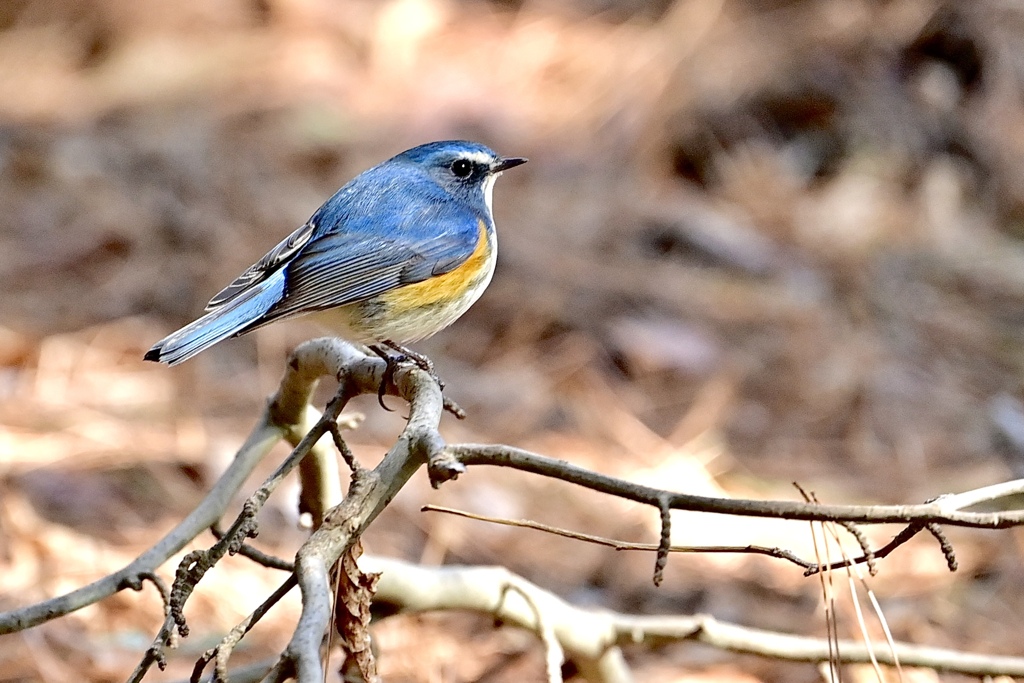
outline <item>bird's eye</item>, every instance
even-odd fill
[[[463,178],[470,176],[473,170],[473,165],[469,160],[463,159],[456,159],[451,165],[451,171],[456,177]]]

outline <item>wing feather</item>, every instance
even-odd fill
[[[312,219],[292,233],[255,263],[248,268],[226,287],[219,292],[210,300],[205,309],[208,312],[220,307],[237,297],[244,292],[264,281],[279,268],[290,260],[301,248],[307,244],[314,233],[316,227]]]
[[[452,270],[466,261],[477,247],[480,219],[472,208],[460,204],[435,183],[416,176],[418,169],[388,167],[381,165],[364,173],[337,192],[305,223],[210,300],[206,310],[217,310],[282,270],[284,277],[284,291],[277,303],[253,323],[253,327],[309,311],[326,309],[367,299],[400,286],[416,283]]]
[[[336,233],[320,237],[288,265],[286,297],[264,318],[266,322],[306,311],[327,309],[367,299],[403,285],[412,284],[449,271],[466,261],[476,248],[478,229],[467,239],[466,231],[439,233],[433,239],[416,241],[374,238],[348,233]]]

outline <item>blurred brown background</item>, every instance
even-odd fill
[[[449,441],[505,441],[609,473],[688,492],[794,498],[793,479],[830,502],[911,502],[1024,474],[1024,307],[1024,10],[1013,3],[922,0],[598,0],[556,1],[357,0],[4,0],[0,8],[0,610],[58,594],[122,566],[190,510],[251,427],[292,346],[322,332],[299,320],[229,341],[174,370],[141,362],[153,341],[196,316],[213,293],[308,217],[335,189],[360,171],[408,147],[433,139],[468,137],[532,162],[500,179],[495,199],[501,258],[491,289],[458,324],[422,346],[471,418],[442,427]],[[417,512],[428,501],[638,541],[657,537],[654,513],[511,472],[475,471],[437,492],[417,479],[367,534],[366,549],[430,563],[500,563],[580,604],[644,613],[709,612],[722,619],[795,633],[825,634],[819,585],[791,566],[759,558],[673,556],[664,586],[650,586],[653,557]],[[933,543],[921,538],[888,561],[873,584],[897,638],[933,645],[1022,655],[1021,532],[952,532],[962,569],[951,576]],[[148,591],[120,595],[58,622],[0,640],[0,681],[122,680],[159,627],[159,603]],[[465,614],[391,619],[380,626],[381,668],[388,681],[539,681],[544,661],[536,638]],[[281,578],[235,557],[205,580],[188,613],[193,632],[160,681],[185,675],[195,657],[263,599]],[[629,654],[640,681],[818,681],[813,666],[785,665],[681,645]],[[811,554],[807,527],[679,515],[676,542],[780,545]],[[301,541],[291,489],[264,513],[258,545],[287,557]],[[384,414],[367,400],[367,424],[350,437],[363,462],[373,464],[401,427],[401,413]],[[256,661],[283,646],[298,607],[292,599],[251,635],[236,661]],[[849,606],[839,610],[844,636],[857,632]],[[884,543],[895,530],[875,529],[871,537]]]

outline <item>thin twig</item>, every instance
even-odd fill
[[[331,422],[328,427],[334,443],[344,461],[354,475],[363,469],[342,436],[340,428],[336,422]]]
[[[486,516],[446,507],[429,504],[421,507],[422,512],[438,512],[480,521],[507,526],[530,529],[611,548],[622,551],[658,551],[661,545],[648,543],[633,543],[564,529],[529,520],[516,520]],[[787,560],[803,568],[818,570],[819,564],[804,560],[790,551],[776,547],[748,546],[684,546],[670,545],[667,551],[671,553],[722,553],[759,554]]]
[[[155,544],[122,569],[69,593],[0,614],[0,635],[26,629],[81,609],[130,586],[130,581],[144,574],[153,572],[221,517],[225,509],[254,468],[282,437],[283,428],[274,423],[267,411],[229,465],[207,495],[189,515]]]
[[[877,572],[876,556],[872,549],[866,536],[855,523],[846,521],[840,521],[836,523],[842,527],[856,539],[861,550],[863,559],[867,565],[870,575],[875,576]],[[850,558],[845,552],[842,552],[843,562],[848,566],[856,563],[850,562]],[[833,530],[833,535],[838,542],[838,535]]]
[[[165,650],[175,642],[175,633],[176,620],[168,614],[164,620],[158,633],[153,642],[126,681],[126,683],[140,683],[153,664],[157,665],[159,669],[164,670],[167,664]]]
[[[654,586],[660,586],[663,581],[664,570],[667,565],[671,543],[671,509],[668,503],[667,497],[659,499],[658,504],[660,523],[660,538],[656,553],[656,558],[653,579]]]
[[[933,523],[926,523],[925,527],[939,543],[942,552],[946,560],[949,571],[954,572],[958,569],[958,562],[952,545],[941,529],[940,525]]]
[[[285,571],[293,571],[295,565],[291,562],[262,551],[246,543],[242,543],[236,553],[251,560],[256,563],[269,568]],[[218,523],[210,526],[210,531],[217,540],[224,538],[225,533],[220,527]]]
[[[219,682],[227,680],[227,662],[236,645],[240,642],[242,637],[248,633],[270,609],[280,601],[297,583],[293,574],[287,578],[271,595],[244,620],[234,627],[222,640],[217,646],[208,650],[197,660],[190,678],[190,683],[197,683],[201,680],[203,671],[210,661],[215,661],[215,671],[213,680]]]
[[[153,572],[145,572],[132,579],[125,579],[126,586],[138,591],[142,590],[145,581],[150,581],[157,589],[163,605],[164,622],[153,642],[128,679],[129,683],[139,682],[155,663],[162,671],[166,666],[166,660],[165,649],[176,647],[178,637],[174,627],[174,621],[171,617],[171,591],[167,584],[160,576]]]
[[[923,530],[925,526],[912,523],[901,531],[886,545],[872,551],[872,555],[875,560],[885,558],[895,550],[906,543]],[[808,568],[804,575],[810,576],[819,572],[843,568],[851,565],[864,563],[868,561],[868,555],[862,555],[858,557],[846,559],[826,566],[814,565]]]

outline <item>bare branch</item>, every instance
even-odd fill
[[[154,545],[122,569],[74,591],[45,601],[0,614],[0,635],[23,630],[65,615],[92,604],[129,586],[141,576],[151,573],[219,519],[235,494],[258,463],[282,437],[284,430],[273,421],[269,412],[265,412],[260,422],[240,448],[232,462],[203,500],[186,518]]]
[[[332,422],[328,427],[334,443],[342,458],[353,474],[357,473],[363,469],[361,465],[355,457],[342,436],[340,428],[336,422]],[[329,499],[334,501],[331,507],[342,499],[339,491],[338,495],[328,494],[321,494],[321,499]],[[319,526],[319,522],[322,522],[322,516],[314,526]]]
[[[256,683],[264,679],[272,669],[277,659],[276,657],[270,659],[237,666],[230,671],[230,677],[231,683]],[[214,681],[213,674],[208,674],[199,678],[199,683],[210,683]],[[193,683],[192,678],[188,679],[180,679],[173,683]]]
[[[624,639],[631,633],[633,627],[643,634],[643,641],[649,644],[686,639],[697,641],[735,652],[754,654],[788,661],[821,662],[827,661],[829,656],[827,643],[820,639],[789,635],[721,622],[706,614],[690,617],[628,617],[616,621],[616,628]],[[871,661],[871,651],[881,664],[895,665],[894,652],[902,666],[918,666],[976,676],[999,675],[1024,676],[1024,658],[968,653],[952,650],[896,643],[893,653],[882,647],[844,640],[838,642],[838,659],[844,663],[865,663]]]
[[[1024,524],[1024,510],[989,512],[970,512],[960,509],[980,502],[974,492],[941,497],[931,502],[916,505],[882,506],[825,505],[787,501],[762,501],[718,498],[678,493],[637,484],[587,470],[569,463],[505,445],[462,444],[449,446],[446,451],[463,465],[487,465],[507,467],[561,480],[600,492],[657,507],[662,499],[666,499],[671,509],[733,515],[808,521],[844,521],[870,524],[891,523],[935,523],[974,528],[1002,529]],[[1024,489],[1024,479],[989,488],[999,490],[998,496],[987,494],[985,500],[1005,497]]]
[[[721,649],[791,661],[824,662],[830,658],[826,639],[789,635],[722,622],[708,615],[682,616],[631,616],[608,611],[578,608],[501,567],[449,567],[427,568],[392,559],[366,556],[359,561],[366,571],[382,572],[377,587],[377,601],[393,604],[408,612],[461,609],[478,611],[538,633],[539,626],[532,607],[521,600],[500,599],[511,583],[518,593],[530,595],[533,606],[542,611],[569,658],[589,673],[596,671],[603,659],[621,658],[620,645],[642,643],[652,646],[687,640],[708,644]],[[1024,658],[978,654],[898,643],[891,649],[848,640],[838,641],[838,660],[843,663],[871,662],[871,652],[881,664],[893,665],[897,659],[904,666],[917,666],[975,676],[1024,676]],[[617,674],[586,674],[589,680],[601,683],[631,681],[627,669]]]
[[[336,420],[349,399],[371,384],[376,366],[359,364],[368,358],[351,346],[339,340],[321,339],[300,346],[314,361],[333,360],[338,365],[332,374],[345,378],[324,413],[301,437],[292,452],[247,500],[234,523],[210,549],[192,551],[180,562],[170,594],[170,616],[180,634],[187,637],[188,631],[184,615],[184,605],[203,576],[226,554],[236,554],[243,547],[245,539],[256,535],[256,516],[269,497],[288,474],[310,453]],[[304,408],[300,410],[289,402],[296,400],[306,400],[317,384],[319,376],[301,371],[308,366],[293,361],[267,411],[282,420],[297,417],[304,422],[316,414]],[[312,504],[321,510],[325,502],[319,496],[333,496],[335,487],[316,485],[309,488]],[[328,458],[337,472],[333,454],[324,453],[315,462],[315,469],[324,469]],[[286,431],[290,440],[298,439],[298,432],[293,428]],[[165,639],[159,636],[155,648],[161,648]],[[350,381],[360,377],[364,382]]]
[[[251,499],[243,507],[243,511],[229,530],[213,546],[206,550],[194,550],[186,554],[179,563],[170,593],[170,616],[182,637],[188,637],[189,631],[184,614],[184,606],[199,582],[226,554],[236,554],[246,539],[256,535],[255,511]]]
[[[197,508],[157,543],[121,570],[67,594],[52,599],[0,614],[0,634],[18,631],[70,613],[106,597],[132,584],[140,576],[152,572],[221,517],[228,504],[257,464],[282,437],[298,441],[309,432],[309,425],[320,418],[316,411],[307,405],[326,364],[336,367],[357,366],[358,375],[370,382],[380,375],[380,368],[361,366],[360,361],[374,362],[348,344],[325,344],[323,339],[307,343],[303,365],[292,364],[259,423],[239,450],[232,462]],[[327,500],[334,493],[328,491]]]
[[[275,670],[282,671],[293,666],[300,681],[320,681],[322,676],[319,654],[320,643],[330,620],[331,594],[328,570],[355,541],[365,528],[394,497],[422,464],[433,461],[443,451],[444,443],[437,430],[445,406],[439,387],[430,375],[416,367],[403,367],[395,373],[393,385],[396,391],[410,403],[410,415],[406,426],[395,445],[373,470],[361,470],[356,473],[347,496],[326,515],[323,523],[300,548],[296,558],[296,575],[302,594],[302,612],[292,638]],[[294,353],[291,367],[296,373],[319,360],[325,361],[315,368],[322,374],[341,376],[348,395],[376,392],[385,363],[360,355],[362,363],[372,363],[368,372],[355,372],[352,365],[344,366],[354,349],[340,340],[322,339],[301,345]]]
[[[427,568],[387,558],[363,557],[360,562],[366,571],[382,572],[378,582],[376,601],[397,605],[409,612],[464,609],[485,613],[497,619],[529,630],[540,635],[547,628],[565,652],[566,656],[576,664],[586,679],[595,683],[627,683],[633,679],[618,646],[619,636],[608,617],[610,613],[579,609],[567,603],[556,595],[543,589],[502,567],[447,567]]]
[[[956,494],[944,494],[928,502],[933,502],[944,510],[963,510],[968,508],[979,507],[996,510],[1001,509],[1019,509],[1024,503],[1024,478],[1003,482]]]
[[[837,567],[881,557],[925,528],[937,536],[950,563],[955,561],[936,524],[999,529],[1024,523],[1024,511],[997,509],[1024,494],[1024,480],[942,497],[917,506],[843,506],[785,501],[732,500],[682,494],[635,484],[507,446],[473,445],[446,446],[437,429],[446,404],[435,380],[420,368],[404,366],[394,372],[386,390],[410,401],[409,419],[397,442],[373,470],[363,468],[351,456],[336,424],[340,412],[352,396],[377,393],[386,370],[384,363],[339,340],[323,338],[296,348],[277,393],[237,457],[200,506],[166,537],[123,570],[65,596],[0,615],[0,634],[21,629],[70,612],[138,582],[215,521],[258,461],[282,436],[294,445],[293,451],[246,503],[241,514],[213,549],[187,557],[169,594],[169,614],[151,652],[136,671],[139,676],[160,658],[175,626],[183,627],[182,608],[197,580],[226,552],[238,552],[255,529],[255,515],[288,473],[298,467],[303,485],[303,508],[319,525],[297,554],[293,579],[302,592],[302,611],[289,645],[265,678],[272,681],[295,675],[302,683],[322,680],[320,651],[333,603],[329,570],[425,462],[433,485],[455,478],[469,465],[500,465],[554,478],[658,508],[663,523],[660,543],[643,547],[657,552],[656,581],[669,551],[759,552],[810,565],[777,548],[675,548],[670,545],[670,509],[820,522],[909,524],[908,528],[878,552],[861,543],[864,556],[836,563]],[[502,569],[459,570],[455,587],[418,572],[435,571],[390,564],[438,589],[427,598],[403,599],[407,609],[477,608],[539,632],[549,644],[550,662],[561,647],[588,679],[603,683],[624,683],[632,679],[618,646],[625,643],[691,639],[732,650],[801,661],[826,661],[829,654],[825,642],[722,624],[709,617],[635,617],[579,610]],[[1024,672],[1023,660],[966,654],[899,644],[894,650],[902,663],[979,675]],[[307,403],[322,376],[338,377],[339,391],[322,415]],[[234,629],[216,653],[218,677],[226,676],[227,655],[255,621],[244,622]],[[354,471],[350,490],[343,498],[332,440]],[[841,642],[841,661],[868,661],[865,647]],[[519,524],[622,548],[628,545],[523,522]],[[483,581],[480,595],[467,590],[467,578]],[[877,659],[886,663],[891,653],[880,653]],[[966,511],[984,505],[995,511]],[[263,606],[267,608],[278,599],[277,592]]]

